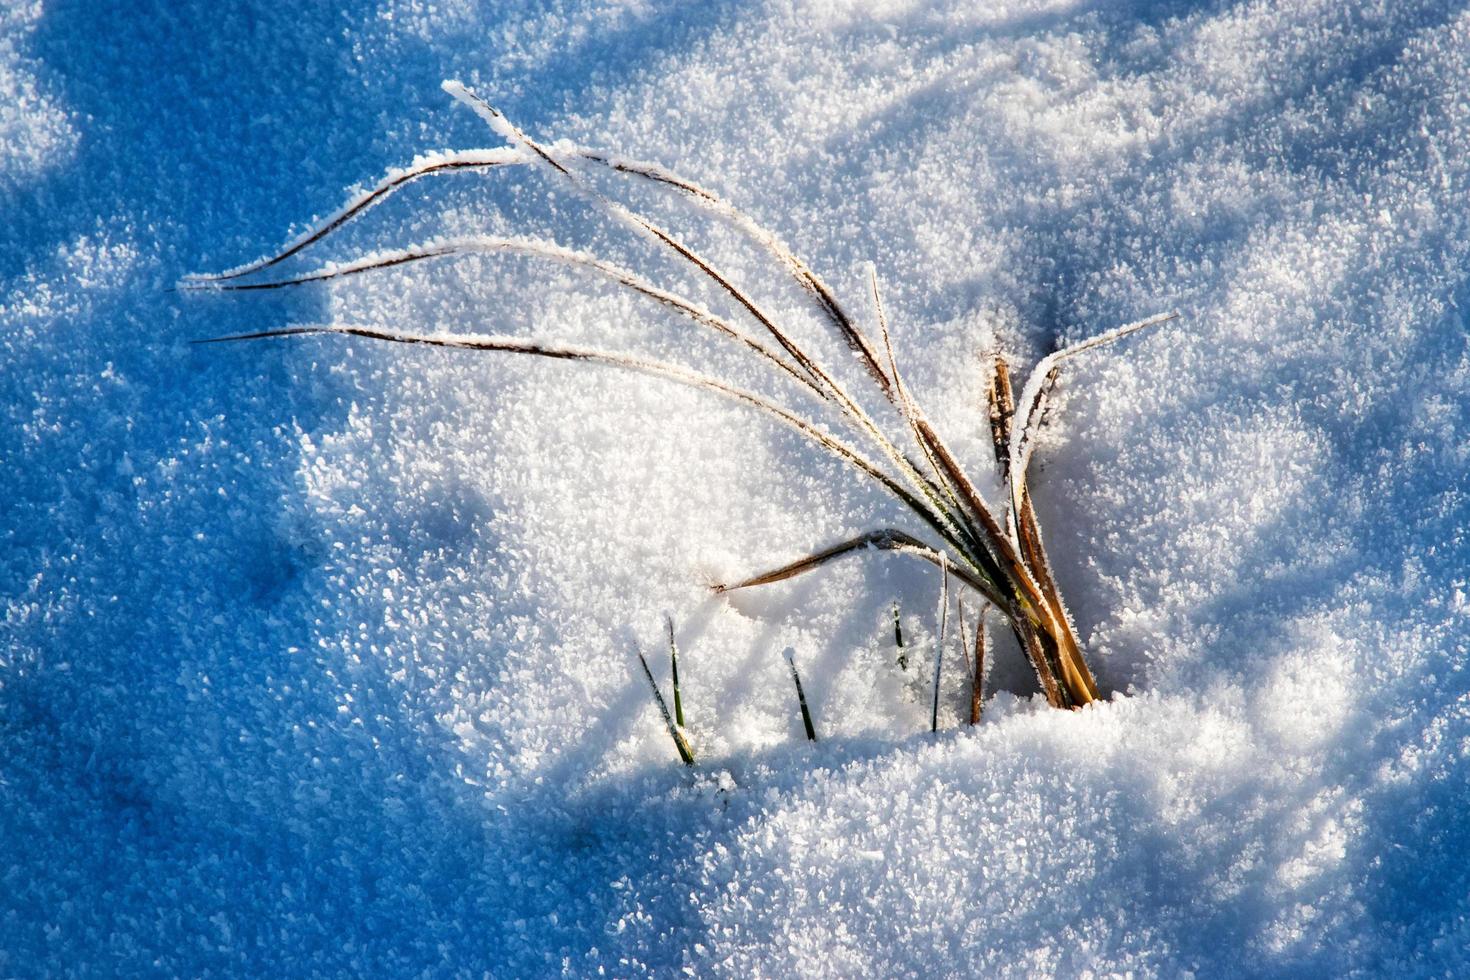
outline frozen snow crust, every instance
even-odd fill
[[[0,975],[727,975],[1466,975],[1470,724],[1466,593],[1470,384],[1465,308],[1470,258],[1470,15],[1454,3],[653,3],[229,4],[22,4],[0,18],[0,387],[0,501]],[[320,339],[192,348],[194,338],[316,320],[535,336],[670,357],[782,396],[749,361],[699,341],[660,310],[558,265],[478,256],[264,296],[197,297],[166,291],[183,273],[226,269],[272,249],[415,153],[499,142],[438,85],[462,77],[531,134],[658,161],[717,190],[776,231],[863,315],[863,263],[877,263],[907,380],[976,473],[988,472],[978,352],[999,339],[1029,365],[1051,347],[1171,307],[1186,320],[1076,362],[1034,465],[1038,511],[1094,667],[1113,700],[1073,715],[1046,709],[1003,643],[984,725],[966,730],[953,666],[938,738],[928,735],[927,658],[937,583],[928,569],[898,556],[861,558],[789,584],[715,601],[705,582],[767,566],[903,515],[788,434],[710,396],[607,370]],[[437,236],[545,234],[694,291],[684,273],[534,170],[422,181],[292,265],[295,271]],[[819,346],[841,358],[759,250],[661,195],[599,177],[598,186],[679,226]],[[685,705],[701,766],[691,779],[661,728],[630,647],[659,655],[662,610],[678,620]],[[795,647],[822,742],[805,742],[781,651]],[[895,668],[888,611],[897,599],[919,667]]]

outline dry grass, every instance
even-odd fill
[[[505,149],[454,154],[392,174],[281,252],[224,273],[188,277],[182,288],[221,291],[284,289],[466,254],[517,254],[571,265],[651,300],[748,353],[839,416],[846,430],[839,436],[778,401],[677,364],[622,353],[498,336],[423,334],[348,324],[302,325],[222,338],[210,342],[331,334],[454,349],[521,354],[612,366],[684,383],[732,398],[784,424],[861,474],[903,505],[915,526],[877,529],[715,589],[724,592],[789,580],[846,555],[874,549],[914,555],[943,569],[945,617],[949,576],[1000,612],[1035,671],[1049,704],[1076,709],[1100,695],[1050,567],[1026,477],[1049,394],[1069,359],[1175,316],[1169,313],[1129,324],[1046,356],[1031,374],[1016,400],[1008,361],[998,354],[989,363],[989,419],[994,452],[1007,493],[999,509],[989,504],[911,394],[899,371],[875,270],[868,275],[878,340],[867,335],[820,277],[772,234],[714,193],[657,167],[586,150],[556,150],[533,139],[456,82],[445,89],[473,109],[510,144]],[[478,236],[423,243],[291,277],[262,280],[260,274],[303,252],[413,180],[460,170],[489,170],[511,166],[538,166],[567,184],[615,220],[673,253],[691,271],[715,286],[733,305],[729,317],[600,258],[539,239]],[[648,217],[594,189],[584,174],[597,167],[671,191],[739,230],[767,252],[810,298],[818,316],[852,351],[870,383],[894,411],[901,432],[887,432],[833,373],[750,295],[690,245]],[[962,656],[971,678],[971,722],[979,720],[986,653],[982,613],[977,619],[972,659],[960,622]],[[644,662],[644,669],[682,760],[693,765],[693,756]],[[936,656],[934,726],[945,629]],[[816,738],[792,662],[809,738]],[[901,664],[907,659],[895,610],[895,634]],[[676,678],[675,713],[683,715]],[[677,658],[670,626],[671,659]]]

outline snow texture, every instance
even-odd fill
[[[669,2],[15,3],[0,15],[0,503],[0,976],[573,976],[1470,975],[1470,710],[1467,464],[1470,460],[1470,11],[1442,0],[1156,3],[1073,0]],[[929,733],[936,571],[906,556],[868,551],[791,582],[714,598],[706,587],[882,526],[917,528],[875,488],[789,431],[713,394],[607,368],[326,336],[199,347],[188,340],[308,322],[518,336],[673,361],[816,412],[756,359],[664,308],[574,267],[503,254],[462,256],[269,293],[205,295],[170,288],[187,273],[228,270],[285,244],[415,156],[497,144],[482,121],[439,89],[456,77],[546,145],[597,147],[689,176],[770,227],[868,323],[866,262],[876,263],[905,382],[994,496],[981,355],[1000,342],[1024,372],[1057,346],[1169,309],[1182,318],[1068,361],[1032,464],[1032,488],[1060,583],[1108,700],[1075,714],[1048,709],[998,630],[984,723],[969,729],[965,671],[945,669],[937,736]],[[289,273],[440,238],[527,236],[599,255],[733,319],[730,302],[541,167],[427,176],[278,268]],[[584,182],[687,236],[862,392],[864,372],[759,242],[665,190],[584,166]],[[640,647],[668,691],[662,610],[674,614],[694,771],[680,765],[633,652]],[[793,647],[820,741],[807,742],[782,650]],[[899,602],[911,663],[898,669],[890,610]]]

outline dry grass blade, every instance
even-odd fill
[[[364,256],[351,262],[326,267],[285,279],[247,283],[198,280],[186,280],[180,283],[180,288],[186,290],[225,292],[265,291],[291,288],[349,277],[376,270],[463,254],[472,251],[489,251],[496,247],[508,250],[515,248],[509,239],[491,246],[488,239],[482,247],[475,248],[471,241],[446,240],[417,246],[413,248]]]
[[[281,251],[274,254],[220,273],[187,275],[182,281],[186,284],[219,283],[248,276],[275,266],[327,237],[350,221],[381,203],[404,186],[425,176],[463,170],[482,170],[525,162],[513,148],[497,148],[456,152],[435,160],[403,170],[393,170],[371,189],[355,196],[325,220],[311,229]]]
[[[1079,706],[1071,694],[1058,680],[1060,671],[1056,656],[1057,643],[1048,644],[1036,624],[1026,617],[1008,617],[1012,628],[1022,649],[1031,663],[1040,683],[1045,697],[1052,706],[1062,708],[1071,708]]]
[[[670,736],[683,763],[691,768],[696,764],[693,751],[684,735],[676,725],[673,718],[653,676],[648,664],[640,650],[636,652],[654,699]]]
[[[1036,581],[1051,618],[1058,628],[1055,655],[1042,650],[1035,651],[1066,683],[1057,689],[1067,694],[1074,703],[1079,701],[1078,692],[1090,700],[1098,696],[1096,685],[1081,655],[1075,627],[1062,601],[1043,545],[1029,493],[1023,492],[1021,509],[1007,506],[1007,525]],[[1009,363],[998,354],[994,359],[990,383],[988,387],[990,423],[994,452],[1003,472],[1009,474],[1010,442],[1013,432],[1010,422],[1014,416]]]
[[[721,593],[788,580],[815,569],[835,559],[870,548],[910,554],[930,562],[937,567],[947,567],[956,578],[983,595],[1000,597],[995,586],[979,578],[964,568],[957,568],[948,564],[948,556],[904,532],[892,529],[884,529],[859,536],[777,568],[731,584],[718,584],[713,587],[715,592]],[[901,651],[903,642],[895,605],[895,636]]]
[[[971,715],[971,724],[977,724],[980,720],[983,708],[984,683],[986,664],[988,657],[988,632],[986,628],[986,612],[982,609],[977,619],[976,632],[973,651],[974,661],[974,686],[972,692]]]
[[[551,261],[594,272],[631,291],[653,300],[704,326],[740,343],[778,368],[820,399],[829,400],[829,395],[760,341],[690,300],[661,288],[631,272],[587,254],[550,242],[533,239],[480,236],[470,236],[425,243],[411,248],[374,254],[343,264],[280,280],[249,283],[184,282],[182,288],[209,291],[257,291],[287,288],[333,280],[417,262],[473,254],[513,253]]]
[[[812,718],[799,674],[795,662],[794,648],[787,647],[784,653],[798,697],[800,710],[806,734],[809,741],[816,742],[817,738]]]
[[[974,643],[972,648],[965,634],[964,608],[961,602],[959,609],[959,625],[961,658],[965,660],[971,684],[969,724],[973,726],[979,723],[983,711],[984,677],[988,643],[986,627],[986,612],[983,605],[976,618]]]
[[[956,601],[956,639],[957,647],[960,653],[960,660],[966,671],[966,675],[973,683],[973,672],[970,660],[968,635],[966,623],[964,602],[962,598]]]
[[[1009,485],[1009,453],[1011,425],[1014,415],[1014,402],[1009,363],[998,352],[994,357],[988,393],[988,410],[993,446],[1002,481]]]
[[[1023,553],[1041,588],[1051,614],[1060,627],[1057,633],[1060,640],[1058,659],[1062,674],[1071,688],[1083,688],[1093,700],[1099,695],[1095,681],[1082,656],[1075,626],[1063,601],[1041,538],[1041,533],[1029,495],[1027,491],[1023,496],[1021,510],[1017,518]]]
[[[762,245],[788,268],[796,280],[811,296],[851,349],[860,356],[869,374],[887,395],[890,382],[869,341],[862,334],[828,285],[772,232],[762,226],[715,193],[654,164],[599,156],[583,153],[583,159],[602,164],[618,172],[640,177],[681,191],[706,209],[724,218]]]

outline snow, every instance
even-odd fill
[[[1470,459],[1470,70],[1470,16],[1453,3],[799,2],[207,4],[18,4],[0,15],[0,450],[6,471],[0,555],[0,975],[715,975],[1463,975],[1470,972],[1469,677],[1465,468]],[[1069,361],[1032,460],[1031,484],[1058,578],[1107,701],[1073,714],[1048,709],[999,630],[983,724],[969,729],[965,672],[944,670],[937,736],[929,733],[937,571],[907,556],[869,551],[790,582],[715,598],[706,587],[882,526],[918,530],[878,490],[792,432],[716,395],[611,369],[330,336],[195,347],[190,340],[305,323],[521,337],[669,360],[815,412],[749,352],[581,269],[510,256],[463,256],[273,293],[206,295],[170,288],[188,273],[228,270],[297,238],[394,171],[497,139],[439,87],[457,77],[543,146],[597,148],[688,176],[771,228],[868,324],[866,262],[875,263],[905,384],[995,499],[980,354],[999,340],[1026,370],[1057,347],[1174,308],[1182,318]],[[294,273],[430,241],[527,236],[603,257],[733,320],[733,306],[544,167],[426,176],[279,268]],[[818,353],[883,421],[862,369],[760,242],[666,190],[583,166],[582,180],[689,238]],[[680,765],[633,650],[669,691],[663,610],[673,613],[695,770]],[[782,651],[793,649],[820,742],[807,742]],[[897,600],[912,663],[897,668],[890,610]]]
[[[77,134],[63,109],[38,86],[35,70],[24,53],[25,40],[33,30],[41,12],[40,3],[10,3],[0,14],[0,192],[23,186],[50,166],[68,160],[75,146]]]

